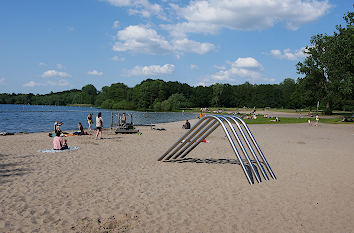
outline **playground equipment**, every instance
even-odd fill
[[[244,172],[247,179],[250,184],[254,183],[253,177],[255,177],[258,183],[262,182],[260,173],[265,180],[269,180],[269,176],[276,180],[276,177],[253,135],[245,122],[240,117],[232,115],[207,115],[202,118],[189,130],[170,147],[157,161],[163,161],[182,159],[205,139],[220,126],[221,126]],[[236,129],[233,125],[233,122],[236,126]],[[235,143],[234,139],[236,140],[237,144]],[[252,158],[248,155],[251,154]]]
[[[137,133],[139,132],[139,130],[135,128],[133,122],[133,118],[132,114],[129,114],[130,118],[130,123],[127,122],[127,120],[124,124],[122,121],[121,113],[113,114],[115,113],[111,112],[111,128],[112,130],[113,126],[119,126],[115,129],[115,133],[117,134],[120,133],[124,134]],[[114,123],[114,119],[115,115],[117,118],[117,123]]]

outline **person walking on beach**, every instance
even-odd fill
[[[100,135],[100,139],[102,139],[102,133],[103,123],[104,123],[103,119],[101,115],[101,112],[99,112],[96,118],[96,127],[97,131],[96,134],[96,138],[97,140],[99,135]]]
[[[317,114],[315,119],[316,121],[315,126],[319,126],[319,116]]]
[[[88,130],[91,130],[91,127],[93,115],[91,112],[87,117],[88,125],[89,125]]]

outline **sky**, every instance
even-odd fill
[[[132,87],[148,78],[186,83],[192,86],[208,86],[216,83],[241,84],[247,81],[253,84],[277,84],[288,78],[297,79],[296,63],[305,59],[305,47],[310,45],[311,36],[321,33],[334,34],[336,24],[346,25],[342,17],[349,11],[353,11],[353,2],[349,0],[198,0],[191,1],[185,0],[21,0],[0,0],[0,93],[28,93],[41,94],[81,88],[88,84],[93,84],[99,91],[103,87],[120,82]]]

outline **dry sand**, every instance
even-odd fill
[[[354,125],[344,125],[322,124],[318,127],[311,127],[306,124],[249,125],[278,178],[250,186],[239,164],[234,163],[235,157],[223,133],[220,129],[208,137],[208,143],[203,143],[187,156],[201,159],[212,158],[215,163],[196,163],[192,162],[176,163],[157,161],[161,154],[167,149],[185,132],[181,127],[181,122],[156,125],[166,129],[166,131],[151,130],[150,127],[139,127],[143,135],[117,135],[109,131],[104,131],[103,140],[94,140],[93,136],[68,137],[70,146],[79,146],[79,150],[51,154],[36,152],[51,147],[51,139],[44,133],[38,133],[0,137],[0,232],[283,232],[354,232]],[[229,159],[223,164],[220,159]]]

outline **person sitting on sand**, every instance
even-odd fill
[[[78,125],[78,129],[80,130],[73,133],[75,135],[88,135],[88,133],[84,131],[84,129],[81,122],[79,122]]]
[[[353,122],[353,119],[346,116],[344,116],[343,120],[340,122]]]
[[[269,120],[272,122],[279,122],[280,121],[278,117],[274,117],[276,118],[273,120]]]
[[[59,136],[61,135],[60,132],[57,132],[55,137],[53,139],[53,149],[56,150],[63,150],[68,149],[67,140],[68,139],[63,140],[63,138]]]
[[[190,123],[187,119],[186,122],[182,127],[182,128],[186,129],[190,129],[191,127]]]

